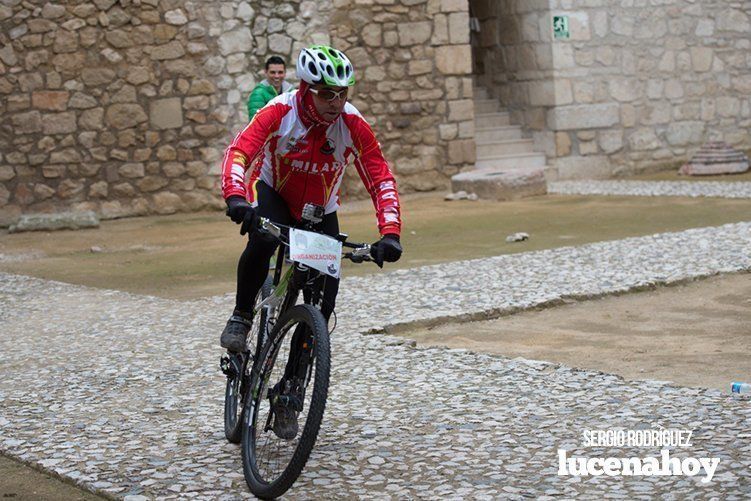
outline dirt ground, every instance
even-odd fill
[[[107,499],[78,488],[49,475],[40,472],[9,458],[0,455],[0,498],[16,501],[92,501]]]
[[[559,363],[569,366],[597,370],[620,375],[628,380],[651,379],[672,381],[680,385],[706,387],[729,391],[732,381],[751,382],[751,274],[741,273],[714,277],[677,286],[661,287],[656,290],[581,302],[539,311],[531,311],[493,320],[447,325],[401,333],[405,337],[413,339],[421,346],[442,346]]]
[[[743,221],[749,218],[751,201],[714,198],[554,196],[535,197],[513,202],[469,201],[445,202],[441,193],[403,197],[404,231],[401,239],[406,252],[398,263],[387,265],[386,270],[566,246]],[[100,228],[88,230],[8,234],[0,231],[0,270],[84,285],[180,299],[189,299],[234,291],[237,260],[245,244],[236,227],[220,212],[134,218],[102,222]],[[340,216],[340,227],[355,241],[371,242],[378,238],[371,203],[367,201],[346,205]],[[379,272],[372,264],[355,265],[344,262],[344,276]],[[510,244],[505,241],[507,235],[521,231],[528,233],[530,240]],[[457,235],[461,235],[461,245],[457,245]]]

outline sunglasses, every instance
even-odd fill
[[[318,89],[310,88],[309,90],[316,95],[325,100],[331,102],[337,99],[347,100],[348,87],[337,91],[329,89]]]

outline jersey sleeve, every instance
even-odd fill
[[[356,154],[354,163],[359,174],[372,199],[376,212],[378,228],[381,235],[390,234],[400,235],[402,223],[401,222],[400,203],[395,179],[387,162],[384,157],[380,146],[370,126],[360,115],[348,115],[347,120]]]
[[[265,107],[255,114],[250,122],[234,139],[227,149],[223,158],[221,181],[222,195],[225,200],[231,196],[236,195],[248,198],[248,194],[246,186],[246,174],[253,161],[259,156],[267,140],[279,127],[282,118],[290,108],[287,104],[278,103],[274,105]],[[260,162],[256,162],[255,167],[248,178],[251,181],[259,176],[256,170],[260,170]]]

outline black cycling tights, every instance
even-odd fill
[[[267,275],[271,258],[274,254],[278,245],[278,241],[270,235],[263,235],[257,232],[251,232],[247,246],[239,259],[237,279],[236,309],[245,312],[252,312],[254,300]],[[256,183],[258,205],[256,209],[256,214],[279,224],[290,225],[297,223],[290,214],[286,203],[279,194],[261,180]],[[340,280],[326,275],[324,289],[324,301],[321,310],[327,321],[333,311]],[[339,233],[338,219],[335,212],[325,215],[322,222],[314,226],[315,229],[335,238]]]

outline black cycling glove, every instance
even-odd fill
[[[234,223],[241,224],[240,234],[243,235],[253,230],[256,217],[254,209],[244,197],[238,196],[230,196],[226,201],[228,207],[226,213]]]
[[[398,261],[402,253],[402,248],[400,244],[399,236],[394,234],[386,234],[377,242],[371,245],[370,253],[373,260],[378,266],[382,268],[384,262],[394,262]]]

